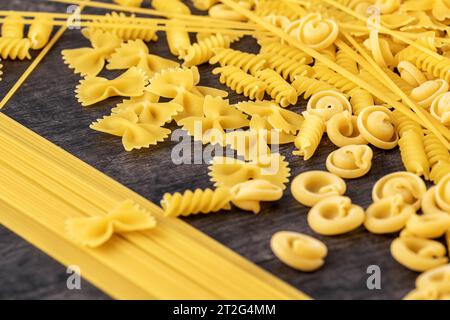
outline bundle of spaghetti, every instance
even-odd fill
[[[275,54],[283,56],[301,63],[307,64],[311,64],[313,61],[312,57],[308,55],[302,51],[296,48],[280,42],[279,39],[265,39],[258,41],[258,42],[261,47],[260,53],[264,54],[266,53],[271,54]]]
[[[152,6],[157,10],[163,12],[173,13],[177,13],[187,15],[191,13],[191,12],[188,6],[181,1],[179,0],[153,0],[152,2]]]
[[[355,75],[359,74],[358,64],[352,58],[347,55],[346,55],[344,51],[340,50],[338,50],[336,54],[336,63],[344,68],[349,71],[355,74]]]
[[[257,72],[256,77],[261,80],[266,84],[266,92],[278,103],[283,107],[287,107],[289,105],[294,105],[297,103],[298,97],[296,89],[287,82],[276,72],[270,69],[265,69]]]
[[[398,101],[400,100],[400,97],[394,93],[385,85],[378,79],[370,72],[367,69],[363,68],[360,70],[359,77],[362,79],[368,82],[370,82],[373,87],[382,92],[391,99]],[[377,96],[373,96],[376,104],[381,104],[383,100],[381,97]]]
[[[350,102],[352,106],[352,110],[355,115],[358,115],[364,108],[375,105],[373,96],[367,91],[358,87],[354,89],[349,92],[350,98]]]
[[[285,16],[292,21],[301,18],[301,14],[306,14],[306,11],[299,6],[289,2],[285,1],[261,0],[257,2],[254,12],[257,15],[263,17],[270,15],[274,15]],[[295,6],[294,8],[298,10],[292,10],[293,6]]]
[[[334,90],[339,91],[337,88],[325,82],[316,79],[303,76],[297,76],[296,80],[291,84],[296,90],[298,96],[303,96],[304,99],[308,99],[312,95],[321,91],[330,90]]]
[[[249,73],[254,76],[255,76],[257,72],[265,68],[267,61],[265,56],[259,55],[244,52],[227,48],[213,48],[214,55],[209,61],[210,64],[215,64],[219,63],[221,67],[228,66],[233,66],[239,68],[245,72]]]
[[[262,54],[261,56],[267,60],[267,67],[275,71],[279,74],[286,80],[291,82],[295,80],[297,76],[311,76],[313,73],[312,68],[308,65],[286,57],[278,54],[274,54]]]
[[[328,84],[337,88],[343,92],[348,94],[354,89],[358,87],[356,84],[334,71],[323,65],[313,65],[313,73],[314,71],[313,77],[318,80],[328,83]]]
[[[1,114],[0,119],[0,148],[5,151],[0,160],[0,172],[4,182],[0,186],[0,222],[61,262],[67,265],[75,262],[83,271],[83,276],[115,298],[136,299],[175,299],[180,298],[203,299],[207,298],[216,299],[256,298],[267,299],[301,299],[305,296],[179,220],[166,218],[158,207],[54,145]],[[65,233],[64,223],[68,218],[104,216],[111,208],[128,199],[154,215],[158,223],[156,229],[113,236],[107,243],[96,249],[80,246],[70,241]],[[241,287],[244,280],[247,287]],[[211,288],[210,283],[218,284]]]
[[[89,27],[82,30],[83,35],[88,39],[92,33],[99,29],[105,32],[108,32],[116,36],[125,41],[131,40],[135,40],[140,39],[147,42],[152,41],[156,41],[158,38],[153,28],[146,27],[142,20],[130,20],[136,17],[134,13],[128,16],[122,12],[119,13],[115,12],[110,12],[112,13],[107,13],[103,19],[93,19],[93,23],[94,22],[102,23],[111,25],[111,27]],[[116,25],[120,24],[120,26]]]

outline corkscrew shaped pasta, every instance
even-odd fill
[[[282,43],[277,39],[265,39],[258,41],[261,47],[260,54],[273,54],[280,55],[303,64],[311,64],[313,61],[312,57],[311,57],[299,49]]]
[[[392,52],[388,42],[384,39],[379,36],[379,30],[371,30],[369,37],[364,43],[367,49],[370,50],[375,61],[380,67],[385,68],[391,67],[395,65],[395,60]]]
[[[388,68],[382,68],[383,72],[393,81],[395,85],[408,95],[410,95],[412,90],[416,87],[410,85],[409,83],[404,80],[396,73],[390,69]]]
[[[334,90],[338,91],[338,89],[331,85],[325,82],[311,78],[306,77],[302,76],[297,76],[296,80],[291,84],[296,90],[298,96],[303,96],[304,99],[307,99],[314,94],[322,91],[329,90]]]
[[[276,72],[269,69],[265,69],[260,71],[256,73],[257,78],[264,82],[266,85],[266,91],[271,97],[273,99],[283,107],[286,107],[290,105],[296,105],[298,98],[296,89],[287,82]]]
[[[441,208],[445,211],[449,213],[450,213],[450,172],[440,180],[436,187],[435,194],[436,202],[439,206]]]
[[[326,198],[336,196],[340,196],[344,194],[346,190],[346,184],[344,180],[336,175],[325,171],[308,171],[298,175],[292,182],[291,187],[291,192],[296,200],[300,203],[306,206],[311,207],[318,203],[320,201]]]
[[[256,214],[261,211],[260,201],[276,201],[280,199],[283,195],[283,191],[280,187],[273,184],[265,180],[259,179],[257,180],[250,180],[236,185],[231,188],[230,191],[232,195],[232,203],[237,207],[243,210],[250,211]]]
[[[274,128],[278,130],[282,131],[286,133],[294,134],[300,129],[303,122],[303,117],[299,114],[285,109],[280,107],[275,101],[259,101],[253,102],[250,101],[246,102],[237,103],[236,108],[253,117],[253,116],[257,115],[263,118],[266,118],[269,124]]]
[[[416,103],[419,106],[426,108],[430,107],[434,99],[440,95],[447,92],[449,88],[448,84],[445,80],[439,79],[427,81],[423,83],[418,87],[414,88],[411,92],[411,97]]]
[[[373,97],[369,92],[363,89],[359,88],[355,88],[349,92],[350,98],[350,102],[352,106],[353,114],[358,115],[364,108],[375,105]]]
[[[135,97],[140,96],[144,93],[144,89],[147,83],[147,78],[142,70],[132,67],[117,78],[110,80],[100,77],[87,76],[85,79],[81,80],[75,91],[78,100],[82,106],[90,106],[96,103],[104,100],[110,97],[116,96]]]
[[[334,115],[327,121],[326,126],[327,135],[333,144],[339,147],[350,145],[363,145],[369,143],[364,138],[359,131],[357,124],[357,116],[352,116],[350,112],[346,110],[340,113]]]
[[[358,86],[351,81],[336,72],[321,64],[317,65],[317,63],[313,68],[314,75],[312,76],[316,79],[324,82],[336,88],[345,93],[349,93]]]
[[[409,172],[411,172],[419,176],[423,175],[427,180],[430,172],[430,165],[426,154],[424,145],[423,140],[423,136],[424,135],[412,130],[409,130],[404,132],[402,136],[398,142],[400,148],[401,158],[405,168]]]
[[[99,247],[105,243],[116,233],[123,233],[147,230],[155,228],[157,223],[155,218],[148,212],[140,207],[131,200],[127,199],[118,205],[105,216],[79,217],[66,220],[66,230],[68,234],[73,240],[81,245],[93,248]]]
[[[188,31],[183,30],[183,26],[182,22],[175,19],[170,19],[167,24],[168,29],[166,31],[166,39],[171,53],[175,56],[179,56],[186,50],[191,46],[191,43]]]
[[[233,40],[228,36],[224,36],[221,34],[217,34],[201,40],[196,43],[192,44],[190,47],[185,49],[179,57],[179,58],[184,60],[184,66],[189,67],[198,65],[207,62],[210,58],[214,56],[213,48],[229,48]]]
[[[336,63],[350,72],[358,76],[359,72],[359,71],[357,63],[343,51],[342,50],[338,50],[336,54]]]
[[[420,207],[422,198],[426,191],[426,186],[423,180],[415,174],[401,171],[402,172],[395,172],[384,176],[376,182],[372,190],[372,198],[374,202],[378,201],[385,198],[391,197],[398,194],[402,196],[405,203],[413,206],[417,211]]]
[[[398,110],[394,110],[391,114],[397,131],[400,137],[403,137],[405,133],[409,131],[413,131],[423,136],[424,132],[420,124],[412,120],[399,111]]]
[[[369,146],[363,145],[350,145],[339,148],[328,155],[326,162],[326,166],[329,171],[343,178],[352,179],[361,177],[368,173],[372,165],[373,151]]]
[[[179,193],[172,194],[166,193],[161,201],[161,207],[163,208],[165,216],[172,217],[187,216],[201,213],[205,214],[222,210],[230,210],[231,208],[230,202],[232,198],[229,188],[218,188],[214,190],[208,189],[205,190],[197,189],[194,192],[190,190],[185,191],[183,194]]]
[[[294,142],[295,145],[298,150],[293,152],[294,156],[295,155],[303,156],[304,160],[310,159],[314,154],[322,138],[323,134],[325,130],[325,123],[323,119],[317,115],[311,114],[308,112],[303,112],[304,121],[303,122],[299,132]]]
[[[14,13],[11,14],[6,16],[1,27],[1,37],[5,38],[22,39],[24,35],[24,31],[25,21],[21,15]]]
[[[248,125],[247,116],[237,109],[230,105],[228,100],[224,100],[219,97],[205,96],[203,107],[203,117],[198,117],[194,116],[185,118],[178,122],[179,125],[198,141],[202,141],[204,144],[209,143],[213,144],[218,143],[223,146],[225,142],[225,130],[237,129]]]
[[[415,213],[415,207],[405,203],[402,196],[397,194],[391,197],[382,199],[370,205],[366,211],[366,217],[364,223],[365,228],[372,233],[379,234],[395,233],[403,229],[408,221]]]
[[[439,238],[446,234],[446,233],[450,228],[450,215],[446,213],[433,213],[429,214],[420,215],[414,214],[407,222],[405,230],[415,236],[422,238]]]
[[[446,92],[435,97],[431,104],[430,111],[431,115],[440,122],[444,125],[450,127],[450,92]]]
[[[267,89],[267,86],[265,82],[241,70],[240,68],[232,66],[226,66],[224,67],[215,68],[212,72],[215,75],[220,74],[219,80],[222,84],[226,84],[229,88],[235,91],[236,93],[241,94],[253,100],[262,100],[264,96]]]
[[[294,22],[284,30],[301,43],[315,50],[322,50],[327,48],[332,45],[337,38],[339,33],[339,28],[336,22],[330,19],[323,19],[319,13],[311,13],[301,18],[300,22],[298,25]]]
[[[406,300],[448,300],[450,297],[450,265],[447,264],[442,266],[437,267],[420,274],[416,280],[416,288],[406,295],[403,299]]]
[[[436,198],[436,186],[434,186],[427,190],[422,199],[421,207],[425,217],[427,215],[433,216],[442,215],[446,215],[450,214],[438,205]]]
[[[432,167],[430,174],[430,180],[434,182],[435,184],[439,183],[442,178],[449,172],[450,172],[450,163],[448,162],[442,162],[440,161]]]
[[[446,256],[446,247],[437,241],[410,236],[403,236],[395,239],[391,244],[391,253],[395,260],[407,268],[414,271],[421,272],[429,270],[438,267],[447,263],[448,259]]]
[[[325,90],[312,95],[307,104],[307,112],[319,116],[326,122],[333,116],[339,113],[346,111],[351,114],[352,110],[351,105],[345,95],[334,90]]]
[[[123,6],[134,7],[141,7],[143,0],[112,0],[116,3]]]
[[[324,260],[327,255],[327,248],[324,243],[314,238],[304,234],[293,232],[281,231],[274,234],[271,239],[271,249],[277,258],[290,267],[300,271],[309,272],[317,270],[324,264]]]
[[[392,149],[398,144],[398,136],[393,123],[392,112],[384,106],[372,106],[364,109],[358,116],[357,122],[358,128],[362,135],[368,142],[377,147],[383,149]]]
[[[399,71],[401,78],[407,82],[409,84],[414,87],[418,87],[419,86],[423,83],[427,81],[427,79],[423,73],[414,65],[411,62],[407,61],[400,61],[397,66],[397,70]]]
[[[308,223],[312,230],[321,235],[337,235],[349,232],[357,228],[363,224],[365,217],[364,210],[360,207],[352,203],[350,198],[342,196],[335,196],[323,199],[313,206],[308,213],[307,219]]]
[[[245,72],[255,76],[257,72],[265,68],[267,62],[266,58],[260,55],[257,55],[227,48],[213,48],[214,55],[209,61],[210,64],[215,64],[219,63],[221,67],[228,66],[233,66],[239,68]]]
[[[93,22],[98,23],[107,24],[111,24],[111,26],[103,27],[91,27],[82,29],[82,33],[86,38],[90,39],[91,35],[98,31],[98,30],[109,33],[115,36],[124,41],[141,39],[146,42],[152,41],[156,41],[158,38],[154,30],[149,25],[149,28],[143,28],[143,22],[138,20],[133,20],[136,16],[132,14],[128,16],[122,12],[119,13],[115,12],[105,14],[105,19],[99,20],[93,20]],[[115,27],[114,24],[121,24],[121,26]],[[128,26],[122,26],[126,24]]]
[[[120,46],[121,42],[120,38],[100,30],[96,30],[91,33],[90,40],[92,48],[83,48],[62,50],[63,59],[65,64],[68,64],[69,68],[74,69],[74,73],[79,73],[84,76],[96,76],[104,67],[106,59]]]
[[[249,162],[245,162],[237,159],[225,157],[215,157],[209,167],[209,174],[216,187],[232,187],[238,184],[252,179],[257,180],[261,179],[270,182],[284,190],[290,174],[290,169],[284,157],[277,153],[262,156]]]
[[[53,28],[52,21],[53,20],[45,17],[36,17],[30,26],[28,33],[28,38],[31,42],[31,48],[36,50],[41,49],[47,44],[50,38]]]
[[[442,143],[436,136],[435,134],[428,130],[425,130],[424,143],[426,153],[431,166],[433,167],[440,162],[446,163],[450,163],[450,154],[446,147]]]
[[[149,54],[149,50],[146,44],[142,40],[138,39],[139,40],[131,40],[126,43],[124,43],[112,54],[108,60],[108,65],[105,67],[110,70],[128,69],[132,67],[136,67],[144,71],[147,76],[150,77],[157,73],[161,72],[162,70],[179,67],[178,63],[168,59],[163,58],[157,55]]]
[[[400,96],[392,92],[390,88],[388,88],[385,84],[380,81],[372,74],[365,69],[361,68],[359,76],[360,78],[368,83],[369,83],[375,88],[380,91],[384,93],[384,95],[390,99],[397,101],[401,100]],[[380,99],[375,96],[373,96],[373,98],[375,102],[375,104],[382,104],[383,100]],[[350,94],[351,92],[352,91],[348,92]]]
[[[276,15],[272,14],[267,16],[266,17],[265,15],[264,20],[275,26],[284,30],[291,22],[286,16]]]
[[[20,39],[12,38],[8,38],[0,37],[0,55],[2,59],[9,59],[14,60],[18,59],[21,60],[28,59],[32,59],[29,51],[31,46],[31,42],[28,38]]]
[[[151,145],[155,145],[159,142],[161,142],[167,138],[171,131],[168,129],[160,127],[161,126],[145,123],[139,123],[139,117],[132,110],[127,110],[119,113],[115,113],[98,120],[90,125],[90,128],[94,130],[110,134],[116,136],[122,137],[122,143],[126,151],[131,151],[135,149],[147,148]]]
[[[191,13],[189,7],[181,1],[179,0],[153,0],[152,2],[152,6],[157,10],[162,12],[171,13],[176,13],[181,14],[188,15]]]
[[[313,72],[311,67],[307,65],[277,54],[261,54],[267,61],[267,68],[271,69],[275,71],[285,79],[292,82],[299,76],[312,76]]]

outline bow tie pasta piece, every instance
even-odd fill
[[[415,236],[422,238],[437,238],[441,237],[446,234],[447,231],[450,230],[450,215],[445,213],[433,213],[429,214],[419,215],[416,214],[411,217],[408,221],[406,225],[406,231]]]
[[[263,69],[265,70],[258,71],[256,75],[259,80],[263,81],[266,85],[266,91],[271,97],[273,99],[283,107],[286,107],[290,105],[294,105],[298,102],[298,97],[296,89],[287,82],[276,72],[270,69]]]
[[[326,161],[326,166],[329,171],[343,178],[352,179],[361,177],[368,173],[372,165],[373,151],[369,146],[363,145],[349,145],[340,148],[337,150],[329,154]]]
[[[203,141],[203,143],[218,143],[224,145],[225,130],[241,128],[248,125],[248,121],[247,116],[237,109],[229,104],[228,100],[224,100],[219,97],[215,97],[208,96],[204,99],[203,108],[203,117],[188,117],[178,121],[179,125],[198,141]]]
[[[364,224],[365,228],[372,233],[379,234],[394,233],[403,229],[410,218],[414,215],[416,211],[414,207],[404,202],[403,198],[399,194],[392,197],[382,199],[370,205],[366,212],[366,216]]]
[[[420,208],[422,198],[426,191],[426,185],[422,179],[414,174],[407,172],[394,172],[383,177],[376,182],[372,190],[372,198],[374,202],[378,201],[385,198],[394,196],[398,194],[401,195],[406,203],[413,206],[416,210]]]
[[[283,191],[280,187],[273,184],[268,181],[260,179],[255,180],[250,180],[236,185],[231,188],[230,191],[232,195],[232,203],[239,208],[243,210],[250,211],[254,213],[259,213],[261,209],[260,204],[261,201],[275,201],[280,200],[283,194]]]
[[[450,92],[446,92],[435,97],[431,105],[430,111],[431,115],[439,121],[444,125],[448,127],[450,127]]]
[[[1,37],[0,40],[0,55],[2,59],[7,59],[14,60],[18,59],[21,60],[28,59],[32,59],[29,51],[31,47],[31,41],[28,39],[5,38]]]
[[[147,148],[151,145],[155,145],[167,138],[171,131],[165,128],[151,124],[139,123],[139,118],[133,111],[129,110],[123,112],[103,117],[90,125],[91,129],[117,136],[121,136],[123,145],[126,151],[131,151],[135,149]]]
[[[70,237],[76,242],[84,246],[95,248],[101,246],[111,238],[114,233],[122,233],[152,229],[156,226],[156,219],[148,212],[142,209],[131,200],[125,200],[104,216],[96,216],[80,218],[71,218],[66,221],[66,230]]]
[[[133,97],[141,96],[144,92],[145,87],[147,83],[147,79],[143,71],[134,67],[132,67],[120,76],[112,80],[109,80],[105,78],[89,76],[82,80],[80,82],[76,89],[76,96],[83,107],[84,106],[90,106],[96,103],[104,100],[110,97],[118,96]]]
[[[445,264],[449,261],[446,255],[446,247],[437,241],[410,236],[404,236],[395,239],[391,244],[391,253],[395,260],[407,268],[414,271],[421,272],[429,270]]]
[[[300,271],[309,272],[319,269],[323,264],[328,251],[326,245],[322,242],[310,236],[294,232],[282,231],[274,234],[271,239],[271,248],[274,254],[284,263],[290,267]]]
[[[90,39],[92,48],[83,48],[63,50],[62,52],[64,63],[69,65],[70,69],[74,69],[74,73],[79,73],[83,76],[96,76],[103,69],[106,60],[121,44],[121,39],[107,32],[98,30],[91,33]]]
[[[293,152],[294,156],[295,155],[303,156],[304,160],[310,159],[314,154],[322,138],[323,134],[325,130],[325,123],[322,118],[316,115],[312,114],[308,112],[303,112],[304,120],[302,124],[299,132],[294,142],[296,147],[298,150]]]
[[[37,50],[42,49],[48,42],[50,38],[53,28],[52,22],[53,19],[45,17],[36,17],[30,26],[28,33],[28,38],[31,42],[31,48]]]
[[[282,130],[274,128],[268,121],[267,117],[261,117],[255,114],[251,118],[249,125],[250,129],[257,132],[264,132],[266,140],[268,144],[276,144],[274,145],[292,143],[295,139],[295,135],[287,133]]]
[[[326,122],[334,115],[345,111],[352,112],[352,108],[350,103],[344,94],[331,90],[322,91],[315,94],[310,98],[307,105],[307,109],[308,113],[316,115],[322,118]]]
[[[178,63],[171,60],[160,57],[156,55],[149,54],[149,50],[146,44],[142,40],[138,39],[139,40],[131,40],[126,43],[124,43],[112,54],[106,67],[109,70],[128,69],[132,67],[136,67],[142,69],[146,74],[149,77],[166,69],[171,69],[179,67]]]
[[[428,190],[424,195],[422,199],[421,205],[422,211],[425,215],[441,215],[450,214],[450,212],[445,211],[444,209],[440,207],[436,200],[436,186],[429,188]]]
[[[232,187],[238,184],[252,179],[256,180],[260,179],[268,181],[284,190],[290,174],[289,164],[282,155],[275,153],[276,154],[262,155],[257,159],[247,162],[232,158],[226,157],[215,157],[209,167],[209,174],[216,187]]]
[[[200,80],[200,76],[197,67],[193,67],[191,68],[177,68],[164,70],[159,73],[155,74],[150,80],[150,84],[147,88],[148,91],[161,97],[170,98],[174,98],[182,91],[191,91],[198,84]]]
[[[311,208],[308,214],[307,221],[312,230],[321,235],[337,235],[349,232],[359,227],[364,222],[365,216],[363,208],[353,204],[352,203],[350,198],[342,196],[335,196],[326,198],[320,201]]]
[[[447,81],[440,79],[435,79],[437,80],[432,80],[424,82],[419,86],[413,89],[411,93],[411,97],[417,104],[419,106],[426,108],[431,107],[433,100],[440,95],[447,92],[449,88]]]
[[[179,193],[172,194],[166,193],[161,201],[161,205],[164,211],[164,214],[169,217],[188,216],[194,214],[216,212],[222,210],[230,210],[231,208],[230,201],[232,197],[229,188],[219,188],[215,190],[207,189],[205,190],[197,189],[193,192],[190,190],[185,191],[183,194]]]
[[[414,87],[418,87],[422,84],[427,81],[427,80],[424,74],[414,65],[411,62],[407,61],[400,61],[397,66],[397,70],[398,70],[401,76],[401,78]]]
[[[344,194],[346,190],[346,184],[344,180],[334,174],[324,171],[308,171],[298,175],[292,182],[291,187],[291,192],[296,200],[302,204],[311,207],[318,203],[319,201],[329,197],[340,196]]]
[[[339,147],[343,147],[349,145],[363,145],[369,143],[364,138],[359,131],[357,124],[357,116],[352,116],[349,111],[343,111],[342,113],[338,113],[334,115],[328,120],[326,124],[326,128],[327,134],[329,138],[335,145]]]
[[[294,134],[300,129],[303,122],[303,116],[294,112],[285,109],[280,107],[279,104],[274,101],[257,101],[253,102],[250,101],[246,102],[241,102],[236,105],[237,108],[247,114],[252,116],[252,117],[256,115],[260,117],[265,118],[272,127],[276,129],[290,134]]]
[[[269,135],[268,131],[264,129],[256,130],[251,127],[250,126],[250,130],[244,131],[240,131],[242,130],[227,132],[225,135],[224,144],[235,150],[238,156],[242,156],[247,161],[258,159],[263,156],[267,156],[271,154],[271,151],[268,145],[269,140],[271,144],[273,142],[268,139]]]
[[[257,55],[227,48],[213,48],[214,55],[209,61],[210,64],[215,64],[219,63],[221,67],[229,66],[233,66],[238,68],[245,72],[255,76],[257,72],[263,69],[266,65],[267,61],[265,57],[260,55]]]
[[[364,109],[358,116],[357,122],[360,133],[368,142],[377,147],[383,149],[392,149],[398,144],[398,137],[393,121],[392,112],[384,106],[372,106]]]

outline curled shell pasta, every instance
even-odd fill
[[[450,171],[448,174],[441,179],[437,185],[435,190],[435,194],[436,202],[439,206],[441,208],[448,213],[450,213]]]
[[[450,228],[450,214],[434,213],[430,214],[418,215],[416,214],[411,217],[408,221],[406,225],[406,230],[412,234],[421,238],[438,238],[443,236]]]
[[[310,236],[294,232],[282,231],[274,234],[271,239],[271,247],[274,254],[284,263],[290,267],[305,272],[310,272],[319,269],[324,264],[324,260],[327,254],[327,248],[325,244],[318,240]]]
[[[352,116],[350,112],[346,111],[334,115],[326,122],[326,128],[327,134],[329,138],[336,146],[341,147],[348,145],[363,145],[368,143],[360,133],[357,124],[357,116]]]
[[[321,200],[330,197],[343,195],[346,190],[346,184],[344,180],[334,174],[324,171],[308,171],[298,175],[292,182],[291,187],[291,193],[297,201],[306,206],[312,207]]]
[[[421,205],[422,211],[425,215],[440,214],[450,214],[450,212],[447,212],[442,209],[436,201],[436,186],[429,188],[428,190],[424,195],[422,199]]]
[[[280,199],[283,194],[283,190],[279,186],[275,185],[268,181],[260,179],[250,180],[233,186],[230,190],[232,197],[232,203],[239,208],[244,210],[251,211],[255,213],[259,213],[261,209],[260,204],[261,201],[275,201]]]
[[[447,92],[436,96],[431,105],[430,112],[432,116],[438,120],[443,124],[446,126],[450,126],[450,92]]]
[[[391,50],[389,43],[384,39],[380,38],[378,30],[372,30],[369,35],[369,39],[364,43],[371,52],[374,59],[379,66],[386,68],[394,65],[394,57]]]
[[[326,235],[337,235],[349,232],[359,227],[364,221],[365,216],[363,208],[353,204],[352,203],[350,198],[342,196],[335,196],[326,198],[320,201],[311,208],[308,214],[307,221],[312,230],[319,234]]]
[[[368,173],[372,165],[373,151],[369,146],[363,145],[349,145],[340,148],[337,150],[329,154],[326,161],[326,166],[329,171],[341,177],[341,178],[352,179],[361,177]]]
[[[430,80],[423,83],[419,86],[415,88],[411,91],[411,97],[417,104],[419,106],[427,108],[430,107],[434,99],[438,96],[448,91],[449,87],[447,81],[440,79]]]
[[[329,90],[325,91],[322,91],[315,94],[310,98],[307,104],[307,109],[308,113],[316,115],[322,118],[325,122],[329,120],[332,116],[345,111],[352,112],[351,105],[347,98],[343,94],[333,90]]]
[[[402,171],[403,172],[396,172],[386,175],[377,181],[374,186],[372,192],[372,198],[374,202],[378,201],[385,198],[391,197],[398,194],[401,195],[406,203],[412,205],[416,210],[420,208],[421,200],[426,191],[426,185],[422,179],[414,174]]]
[[[398,136],[393,123],[392,112],[385,107],[381,106],[372,106],[364,109],[358,116],[357,122],[359,131],[360,131],[362,136],[370,143],[375,146],[382,149],[392,149],[398,144]]]
[[[423,83],[427,81],[427,80],[424,74],[415,65],[408,61],[400,61],[397,66],[397,70],[398,70],[400,74],[402,79],[406,81],[409,84],[414,87],[418,87],[419,86]]]

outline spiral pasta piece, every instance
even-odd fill
[[[278,186],[268,181],[261,179],[257,179],[255,180],[251,180],[238,184],[234,186],[229,190],[232,195],[232,204],[243,210],[251,211],[256,214],[260,212],[261,208],[260,203],[262,201],[276,201],[280,199],[283,194],[283,190]]]
[[[440,182],[450,171],[450,163],[448,162],[447,162],[440,161],[432,167],[430,174],[430,179],[436,184]]]
[[[435,97],[431,104],[430,111],[431,115],[440,122],[444,125],[450,127],[450,92],[446,92]]]
[[[13,60],[17,59],[21,60],[28,59],[32,59],[29,51],[31,47],[31,42],[28,38],[21,39],[9,38],[5,38],[1,37],[0,40],[0,55],[2,59],[9,59]]]
[[[232,197],[229,188],[218,188],[215,190],[207,189],[205,190],[197,189],[193,192],[190,190],[185,191],[183,194],[179,193],[172,194],[166,193],[161,201],[161,205],[164,211],[164,214],[169,217],[188,216],[194,214],[216,212],[223,209],[227,210],[231,209],[230,202]]]
[[[291,85],[296,89],[298,97],[303,95],[304,99],[308,99],[311,96],[316,93],[327,90],[333,90],[338,91],[338,89],[331,85],[325,82],[311,78],[303,76],[297,76],[296,80]]]
[[[338,113],[334,115],[327,121],[326,126],[327,135],[333,144],[339,147],[350,145],[363,145],[369,143],[364,138],[359,131],[357,124],[357,116],[352,116],[349,111],[343,111],[342,113]]]
[[[393,66],[395,62],[394,57],[388,42],[386,40],[379,37],[379,30],[371,30],[369,37],[363,44],[370,50],[375,61],[380,67],[387,68]]]
[[[411,85],[403,79],[396,73],[390,69],[388,68],[383,68],[383,72],[387,75],[398,88],[408,95],[410,95],[411,92],[415,87]]]
[[[7,15],[4,19],[4,21],[1,27],[1,36],[5,38],[22,39],[24,35],[24,25],[25,21],[22,16],[19,15],[15,13],[11,13],[13,14]]]
[[[313,62],[313,59],[308,55],[299,49],[280,42],[276,39],[265,39],[259,41],[261,48],[260,53],[265,54],[274,54],[282,56],[296,61],[305,64],[309,64]]]
[[[391,253],[395,260],[407,268],[414,271],[421,272],[429,270],[445,264],[448,262],[448,258],[445,256],[446,252],[446,247],[437,241],[408,236],[396,238],[391,245]]]
[[[430,107],[434,99],[440,95],[447,92],[449,88],[448,84],[445,80],[439,79],[427,81],[423,83],[418,87],[414,88],[411,92],[411,97],[416,103],[419,106],[426,108]]]
[[[359,74],[358,64],[342,50],[338,50],[336,53],[336,63],[345,69],[356,75]]]
[[[266,92],[278,103],[283,107],[286,107],[292,104],[293,105],[297,103],[298,98],[296,89],[287,82],[276,72],[269,69],[265,69],[260,71],[256,73],[257,78],[264,82],[266,85]]]
[[[294,20],[299,18],[303,11],[299,10],[292,10],[292,8],[282,1],[262,0],[257,1],[254,13],[259,16],[264,17],[273,14],[277,15],[286,16],[290,20]],[[299,8],[301,7],[296,7]]]
[[[449,213],[450,213],[450,172],[440,180],[436,187],[435,194],[436,202],[439,206],[441,208],[445,211]]]
[[[427,81],[427,80],[424,74],[414,65],[411,62],[407,61],[400,61],[397,66],[397,70],[399,71],[401,78],[411,85],[411,86],[416,87],[420,86],[421,84]]]
[[[299,133],[295,139],[294,144],[298,150],[293,152],[294,156],[295,155],[303,156],[304,160],[310,159],[314,154],[322,138],[323,134],[325,130],[325,123],[323,119],[317,115],[311,114],[308,112],[303,112],[304,120],[300,129]]]
[[[342,178],[352,179],[361,177],[368,173],[372,165],[373,151],[369,146],[363,145],[350,145],[339,148],[328,155],[326,162],[326,166],[328,170]]]
[[[48,20],[50,19],[43,17],[36,17],[33,22],[30,26],[28,33],[28,37],[31,42],[31,48],[36,50],[41,49],[47,44],[50,38],[53,29],[53,25]],[[52,19],[49,20],[52,21]]]
[[[170,52],[174,55],[177,56],[181,55],[185,50],[191,46],[191,42],[190,40],[189,33],[182,28],[179,21],[172,19],[168,21],[167,26],[168,28],[166,32],[166,40],[168,44]]]
[[[308,76],[312,75],[312,68],[308,65],[304,64],[283,56],[276,54],[264,54],[262,55],[267,61],[267,67],[275,71],[279,74],[286,80],[293,81],[299,76]]]
[[[307,104],[307,112],[319,116],[326,122],[333,116],[340,113],[346,111],[350,113],[352,112],[351,105],[345,95],[334,90],[325,90],[312,95]]]
[[[208,12],[209,16],[214,18],[233,21],[247,21],[248,19],[246,16],[241,14],[237,12],[231,8],[223,4],[216,4],[210,8]],[[248,10],[252,8],[252,3],[244,1],[239,1],[238,0],[237,5],[244,8]]]
[[[228,36],[224,36],[221,34],[217,34],[204,39],[193,44],[183,52],[179,57],[184,60],[184,66],[189,67],[201,64],[207,62],[214,55],[213,48],[228,48],[233,40]]]
[[[227,48],[213,48],[214,55],[209,61],[210,64],[215,64],[219,63],[221,67],[228,66],[233,66],[241,69],[245,72],[255,76],[257,72],[265,68],[267,62],[266,58],[260,55],[257,55]]]
[[[430,165],[433,167],[440,162],[443,163],[450,163],[450,154],[446,147],[442,143],[435,134],[428,130],[425,130],[424,143],[425,149]]]
[[[422,199],[421,205],[422,211],[425,215],[445,215],[450,213],[448,212],[447,212],[442,208],[439,205],[436,200],[436,186],[433,186],[425,193]]]
[[[173,13],[188,15],[191,13],[189,7],[181,1],[179,0],[153,0],[152,2],[152,6],[157,10],[162,12]]]
[[[417,131],[409,130],[404,132],[398,143],[400,150],[401,158],[405,168],[409,172],[411,172],[419,176],[423,175],[428,180],[430,169],[430,165],[426,154],[424,145],[423,140],[423,134],[419,134]]]
[[[425,134],[421,126],[416,122],[412,120],[408,117],[399,111],[398,110],[394,110],[391,114],[397,131],[400,137],[403,137],[405,133],[409,131],[413,131],[420,135],[421,135]]]
[[[310,236],[294,232],[282,231],[274,234],[271,239],[271,248],[274,254],[284,263],[290,267],[301,271],[308,272],[314,271],[320,268],[324,264],[324,260],[327,254],[327,248],[324,243]]]
[[[392,112],[382,106],[372,106],[364,109],[358,116],[357,122],[358,128],[362,135],[368,142],[377,147],[383,149],[392,149],[398,144],[398,136],[393,123]]]
[[[349,93],[358,86],[351,81],[334,71],[325,66],[320,64],[321,65],[315,65],[313,68],[314,73],[313,77],[318,80],[325,82],[334,87],[335,87],[345,93]]]
[[[384,176],[376,182],[372,190],[372,198],[374,202],[376,202],[382,199],[391,197],[398,194],[402,196],[405,203],[413,206],[416,210],[420,208],[422,198],[426,191],[426,186],[423,180],[419,177],[411,173],[401,171],[403,172],[395,172]]]
[[[248,97],[253,100],[263,100],[267,86],[264,82],[253,76],[248,74],[240,69],[236,67],[232,66],[226,66],[224,67],[216,68],[212,71],[214,75],[220,74],[219,80],[222,84],[226,84],[230,88],[238,93]]]

